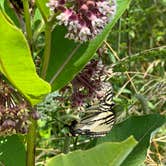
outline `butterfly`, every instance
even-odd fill
[[[90,137],[98,137],[105,136],[112,128],[115,121],[115,114],[113,110],[112,109],[114,105],[114,102],[112,101],[113,97],[112,87],[106,91],[106,92],[104,96],[100,101],[99,104],[96,108],[94,107],[93,106],[88,109],[85,115],[86,116],[82,118],[80,122],[74,121],[72,122],[71,127],[71,133],[76,136],[79,135],[86,135]]]

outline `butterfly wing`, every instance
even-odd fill
[[[102,111],[112,111],[113,105],[114,107],[113,96],[113,91],[111,86],[107,91],[105,95],[100,101],[99,105],[99,109]]]
[[[104,96],[100,101],[98,107],[93,107],[93,106],[88,109],[85,115],[80,122],[76,122],[76,120],[71,126],[71,133],[74,135],[87,135],[91,137],[97,137],[104,136],[111,130],[113,125],[115,121],[115,115],[112,109],[113,105],[114,107],[114,102],[112,101],[113,97],[112,87],[109,87]]]
[[[81,135],[87,135],[91,137],[98,137],[106,135],[112,128],[113,125],[115,120],[115,116],[113,112],[109,111],[104,111],[102,112],[98,112],[91,114],[84,118],[78,123],[76,123],[73,127],[73,131],[74,135],[80,134]]]

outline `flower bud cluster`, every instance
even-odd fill
[[[18,92],[17,92],[11,87],[3,81],[2,81],[0,77],[0,136],[6,135],[10,135],[18,133],[25,134],[23,133],[27,133],[30,120],[29,122],[29,120],[31,115],[28,109],[27,108],[27,103],[23,100],[22,96],[19,96]]]
[[[105,80],[110,76],[108,75],[112,74],[111,70],[108,70],[102,63],[102,61],[98,60],[93,60],[89,62],[81,73],[75,77],[76,78],[72,81],[73,89],[72,100],[72,104],[74,107],[83,106],[85,105],[83,104],[88,102],[84,101],[88,99],[93,102],[96,101],[94,100],[99,101],[100,98],[101,99],[107,90],[107,88],[111,86],[111,84]]]
[[[51,9],[49,10],[56,12],[57,14],[57,18],[56,16],[59,25],[63,25],[67,27],[68,32],[65,37],[71,39],[75,40],[77,42],[84,42],[92,39],[102,31],[102,30],[109,21],[111,21],[116,11],[116,1],[114,0],[49,0],[49,1],[46,5]]]

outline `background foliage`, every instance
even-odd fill
[[[134,115],[141,116],[141,115],[158,113],[162,115],[165,114],[165,100],[166,102],[165,93],[166,89],[165,60],[166,48],[165,44],[166,40],[165,26],[166,24],[165,11],[166,1],[143,1],[137,0],[131,2],[130,6],[114,27],[109,36],[107,42],[104,43],[103,48],[107,50],[103,56],[103,60],[108,64],[112,66],[113,72],[110,80],[114,88],[115,95],[114,99],[116,103],[115,109],[117,117],[116,123],[119,123],[130,117]],[[51,149],[49,153],[46,149],[45,154],[57,154],[62,151],[65,153],[74,149],[87,149],[96,145],[96,140],[93,140],[82,137],[77,140],[73,139],[68,140],[66,135],[67,129],[60,123],[45,123],[48,125],[43,125],[44,122],[41,123],[40,135],[45,136],[45,138],[42,143],[39,141],[40,146],[50,145],[50,149],[54,144],[55,150]],[[165,138],[166,130],[164,126],[154,134],[151,141],[151,145],[148,151],[148,154],[146,150],[141,154],[136,150],[132,151],[137,157],[138,161],[127,159],[124,165],[140,165],[137,163],[143,163],[144,159],[146,165],[155,164],[164,165],[166,160],[165,155],[166,154],[165,147]],[[139,130],[143,132],[143,130],[149,130],[151,125],[147,125],[147,119],[141,118],[136,129],[135,127],[137,120],[133,119],[133,123],[125,129],[120,130],[118,131],[123,135],[127,129],[132,134],[138,134]],[[63,110],[60,114],[59,118],[67,123],[73,113],[63,114]],[[52,103],[51,109],[57,110],[62,109],[62,106],[57,108],[57,104],[54,105],[51,96],[49,96],[49,102]],[[53,138],[51,132],[60,134],[58,135],[65,140],[63,142]],[[55,118],[60,113],[52,113],[50,112],[51,121],[56,121]],[[147,149],[148,144],[150,137],[147,137],[147,141],[144,142],[145,147],[144,148]],[[149,118],[153,121],[151,123],[159,118],[157,115]],[[63,108],[68,108],[69,103],[66,103]],[[48,128],[45,126],[53,126],[53,129]],[[105,140],[110,141],[109,135]],[[109,134],[113,136],[114,130]],[[60,132],[58,128],[64,128]],[[51,137],[51,143],[47,140]],[[141,150],[143,147],[143,143],[140,147]],[[56,93],[51,95],[56,96]]]
[[[42,78],[47,80],[52,86],[52,92],[46,97],[44,101],[36,106],[41,115],[38,125],[36,139],[36,166],[67,165],[85,165],[110,165],[117,166],[122,165],[126,166],[149,165],[166,165],[166,126],[164,125],[166,121],[165,115],[166,107],[166,63],[165,59],[166,53],[166,8],[166,0],[149,0],[145,1],[137,0],[132,1],[126,0],[117,0],[118,4],[118,11],[114,21],[105,28],[102,34],[96,37],[92,42],[81,45],[67,39],[63,38],[65,30],[61,27],[53,28],[52,22],[48,21],[50,17],[50,13],[45,4],[48,0],[36,0],[36,9],[31,21],[33,37],[31,42],[25,40],[26,33],[14,11],[10,8],[9,1],[0,1],[2,8],[0,11],[0,31],[2,34],[0,44],[0,68],[1,72],[10,82],[17,89],[30,101],[32,105],[39,103],[50,90],[50,85],[40,78],[35,71],[35,65],[38,73]],[[73,119],[78,119],[78,109],[71,108],[72,100],[71,102],[72,85],[70,81],[76,76],[92,57],[98,60],[98,54],[102,54],[103,63],[111,68],[112,72],[109,80],[113,86],[114,92],[114,100],[116,104],[114,109],[116,113],[116,123],[110,134],[103,138],[89,138],[85,136],[72,137],[68,127]],[[16,159],[21,155],[19,164],[25,165],[25,146],[28,137],[12,136],[10,137],[0,137],[0,166],[3,162],[8,166],[12,166],[14,157]],[[51,42],[50,59],[48,62],[48,69],[44,75],[42,75],[42,68],[45,51],[49,35],[52,37]],[[11,155],[16,145],[17,147],[17,154]],[[3,34],[4,29],[10,31],[10,35]],[[11,59],[14,53],[18,58]],[[24,74],[27,79],[22,79]],[[29,82],[33,82],[31,87]],[[101,150],[106,153],[101,154]],[[100,47],[101,52],[97,49]],[[107,40],[105,39],[109,33]],[[60,90],[63,86],[67,86]],[[58,89],[61,91],[53,91]],[[22,28],[22,33],[19,28]]]

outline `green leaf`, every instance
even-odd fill
[[[4,4],[4,10],[7,14],[17,27],[20,27],[20,23],[18,19],[18,15],[17,17],[16,13],[12,7],[11,9],[11,5],[9,1],[5,1]]]
[[[37,6],[41,13],[41,15],[42,15],[44,20],[47,21],[50,15],[50,13],[49,9],[46,5],[46,3],[49,1],[47,0],[37,0],[35,1]]]
[[[4,4],[5,0],[0,0],[0,6],[3,10],[4,8]]]
[[[162,116],[158,114],[154,114],[152,115],[148,115],[136,117],[132,117],[121,123],[115,126],[112,130],[109,135],[103,138],[98,139],[97,143],[101,143],[109,141],[113,141],[117,142],[118,141],[122,141],[129,137],[131,135],[133,135],[135,139],[139,142],[132,152],[126,159],[123,163],[122,166],[137,166],[143,164],[144,161],[146,157],[147,149],[148,149],[151,135],[152,132],[163,125],[165,122],[166,124],[166,120],[165,116]]]
[[[15,135],[11,136],[5,137],[0,137],[0,165],[9,166],[25,166],[26,164],[26,154],[25,147],[19,136]]]
[[[36,72],[35,66],[32,59],[29,47],[28,46],[27,42],[22,32],[17,28],[9,23],[4,16],[0,10],[0,32],[1,36],[0,45],[0,70],[5,76],[33,105],[38,103],[42,100],[44,96],[50,92],[50,85],[39,77]]]
[[[86,64],[93,56],[98,48],[100,47],[102,43],[109,34],[112,28],[123,13],[129,5],[130,1],[131,0],[117,0],[117,12],[115,17],[112,22],[109,23],[105,28],[102,33],[95,38],[95,39],[88,43],[82,44],[75,43],[71,40],[65,39],[64,37],[66,33],[65,29],[59,26],[56,26],[55,29],[52,34],[52,46],[51,55],[47,72],[47,79],[52,85],[53,90],[57,90],[65,85],[74,78],[74,77]]]
[[[78,150],[66,155],[62,154],[55,157],[54,157],[47,162],[46,166],[56,166],[54,165],[63,166],[120,166],[120,165],[132,150],[137,143],[132,137],[129,137],[129,138],[122,142],[118,143],[109,142],[101,144],[91,149],[84,151]]]
[[[0,0],[0,10],[1,8],[4,13],[2,14],[7,15],[5,16],[9,18],[6,18],[10,20],[10,22],[11,22],[17,26],[18,27],[20,27],[20,23],[17,15],[16,14],[16,13],[12,7],[11,8],[11,3],[8,1],[4,0]]]

